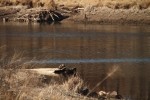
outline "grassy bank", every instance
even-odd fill
[[[64,80],[63,79],[61,85],[59,82],[52,80],[48,81],[50,82],[48,84],[47,81],[44,76],[34,73],[29,72],[24,69],[28,68],[32,68],[36,66],[37,65],[29,64],[27,63],[29,62],[24,61],[25,59],[26,58],[22,57],[22,53],[15,53],[13,56],[9,57],[6,55],[1,55],[4,54],[0,51],[0,94],[0,100],[47,100],[75,100],[79,99],[83,100],[87,100],[87,97],[82,96],[78,94],[79,89],[84,86],[83,80],[78,77],[71,77],[66,81]]]
[[[77,93],[80,88],[82,87],[83,83],[83,81],[78,77],[72,77],[67,81],[62,84],[60,84],[56,82],[51,82],[48,84],[44,83],[43,80],[45,78],[34,74],[18,71],[14,71],[14,69],[12,74],[12,71],[8,70],[6,72],[6,70],[2,73],[3,75],[3,77],[1,77],[0,81],[3,81],[1,82],[0,93],[0,99],[3,100],[47,100],[76,100],[80,99],[82,100],[86,100],[89,98],[80,95]],[[9,74],[11,76],[8,76],[8,72]]]

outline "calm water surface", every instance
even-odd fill
[[[115,90],[124,96],[126,100],[150,100],[150,39],[150,26],[136,26],[98,25],[74,24],[69,23],[61,24],[48,25],[44,24],[40,25],[41,24],[30,24],[8,23],[4,24],[0,23],[0,47],[4,49],[2,54],[0,51],[0,56],[5,55],[10,55],[14,53],[19,51],[24,53],[28,60],[36,58],[32,63],[37,63],[41,67],[57,67],[59,64],[64,63],[69,66],[73,67],[77,67],[80,75],[86,82],[91,88],[92,88],[106,76],[115,66],[119,67],[117,71],[110,77],[101,84],[97,89],[98,90],[111,91]]]

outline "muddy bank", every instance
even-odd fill
[[[113,9],[108,7],[102,6],[104,7],[94,6],[84,6],[86,7],[75,5],[68,6],[62,5],[58,5],[55,10],[50,10],[46,8],[41,7],[33,8],[29,8],[25,6],[15,6],[17,7],[12,6],[4,7],[0,7],[0,21],[6,22],[7,21],[31,22],[54,22],[58,21],[69,22],[67,21],[82,23],[89,23],[108,24],[135,24],[150,25],[150,7],[149,7],[146,9],[139,9],[135,7],[133,7],[129,9]],[[42,14],[46,14],[47,15],[42,15]]]
[[[70,20],[76,22],[92,23],[109,24],[145,24],[150,25],[150,8],[145,9],[141,10],[137,9],[139,8],[122,9],[113,9],[106,7],[89,7],[91,6],[88,7],[84,9],[78,14],[69,18],[68,20]]]

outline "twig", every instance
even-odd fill
[[[108,74],[104,79],[97,83],[95,87],[87,94],[88,97],[90,94],[91,93],[99,86],[108,78],[114,74],[118,69],[119,67],[118,66],[114,68],[111,73]]]

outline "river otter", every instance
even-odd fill
[[[66,68],[64,64],[61,64],[59,67],[59,69],[54,71],[55,74],[61,74],[66,77],[69,76],[75,75],[74,76],[76,75],[76,68]]]
[[[65,73],[66,69],[66,67],[60,69],[59,70],[55,70],[54,73],[58,74],[62,74]]]
[[[69,76],[74,75],[75,77],[76,73],[76,68],[70,68],[72,69],[66,68],[65,71],[64,75]]]

